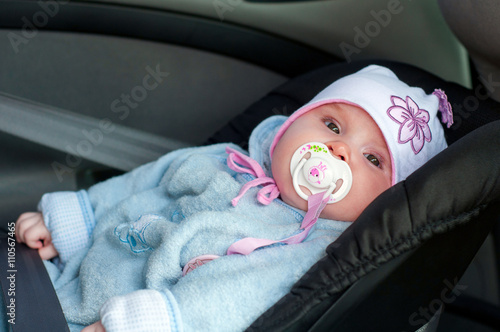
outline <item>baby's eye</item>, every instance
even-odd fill
[[[377,157],[372,154],[366,153],[368,154],[364,154],[364,155],[368,160],[369,161],[377,167],[380,167],[380,163]]]
[[[339,128],[334,122],[327,120],[325,120],[325,125],[331,130],[335,133],[338,134],[340,133],[340,129]]]

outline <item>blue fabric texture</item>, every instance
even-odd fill
[[[44,196],[40,205],[57,244],[86,238],[77,246],[57,245],[65,268],[59,269],[46,263],[68,322],[75,331],[104,317],[115,324],[117,320],[109,315],[115,314],[127,324],[140,324],[142,315],[126,315],[109,302],[143,293],[137,291],[148,290],[155,301],[165,301],[158,306],[159,316],[168,315],[168,331],[242,331],[290,290],[291,286],[316,262],[325,255],[325,248],[339,236],[351,223],[319,219],[305,241],[295,245],[276,245],[260,249],[248,255],[226,255],[227,248],[239,239],[250,237],[280,240],[297,233],[305,212],[294,208],[277,199],[267,206],[257,203],[256,196],[257,188],[251,188],[235,208],[230,203],[244,184],[253,178],[249,175],[237,173],[227,167],[226,146],[242,151],[237,145],[219,144],[175,151],[119,177],[113,178],[89,188],[88,193],[55,193]],[[275,116],[261,123],[254,131],[250,139],[250,155],[270,174],[269,147],[275,132],[287,117]],[[221,256],[182,277],[182,269],[192,258],[206,254]],[[57,209],[79,215],[71,220],[62,213],[56,214]],[[160,317],[157,324],[164,324],[164,317]],[[66,225],[64,219],[73,226]]]

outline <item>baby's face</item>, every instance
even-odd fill
[[[290,163],[293,153],[302,145],[309,142],[319,142],[325,144],[329,149],[333,156],[347,162],[352,172],[352,187],[346,197],[339,202],[327,205],[321,214],[321,217],[335,220],[354,221],[366,207],[370,203],[381,193],[390,187],[392,171],[390,154],[381,131],[372,118],[361,108],[352,105],[336,103],[338,104],[327,104],[310,111],[296,119],[286,131],[276,146],[272,158],[272,172],[284,202],[306,211],[308,202],[298,196],[293,187]]]

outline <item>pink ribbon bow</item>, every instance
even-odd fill
[[[250,174],[257,178],[248,182],[242,187],[237,197],[234,198],[231,202],[233,206],[236,206],[242,196],[251,188],[260,185],[264,186],[259,191],[257,195],[257,200],[264,205],[268,205],[279,196],[279,191],[273,178],[267,176],[261,166],[253,159],[227,146],[226,151],[228,154],[227,164],[229,168],[237,172]]]
[[[228,167],[237,172],[250,174],[256,177],[255,179],[246,183],[241,189],[238,195],[231,201],[233,206],[236,206],[240,198],[251,188],[260,185],[265,186],[257,193],[257,200],[264,205],[270,204],[273,200],[279,196],[279,190],[275,182],[271,177],[267,177],[261,166],[253,159],[227,146],[226,151],[228,155],[227,163]],[[319,217],[320,214],[327,204],[329,197],[323,199],[324,192],[314,195],[310,196],[308,200],[308,210],[303,220],[300,228],[301,232],[282,240],[272,240],[247,237],[240,240],[232,244],[227,251],[227,255],[238,254],[247,255],[259,248],[265,247],[276,243],[291,244],[301,243],[307,236]]]

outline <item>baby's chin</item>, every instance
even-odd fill
[[[359,200],[357,200],[353,197],[349,197],[349,193],[345,198],[338,202],[327,205],[320,215],[321,218],[342,221],[355,221],[363,211],[364,207],[360,207]],[[289,205],[304,211],[308,209],[307,201],[301,198],[295,191],[291,182],[283,181],[277,181],[278,188],[280,192],[280,199]]]
[[[305,211],[307,211],[307,201],[301,198],[295,193],[294,194],[296,195],[283,195],[283,193],[281,193],[280,197],[282,201],[291,206],[299,209]]]

